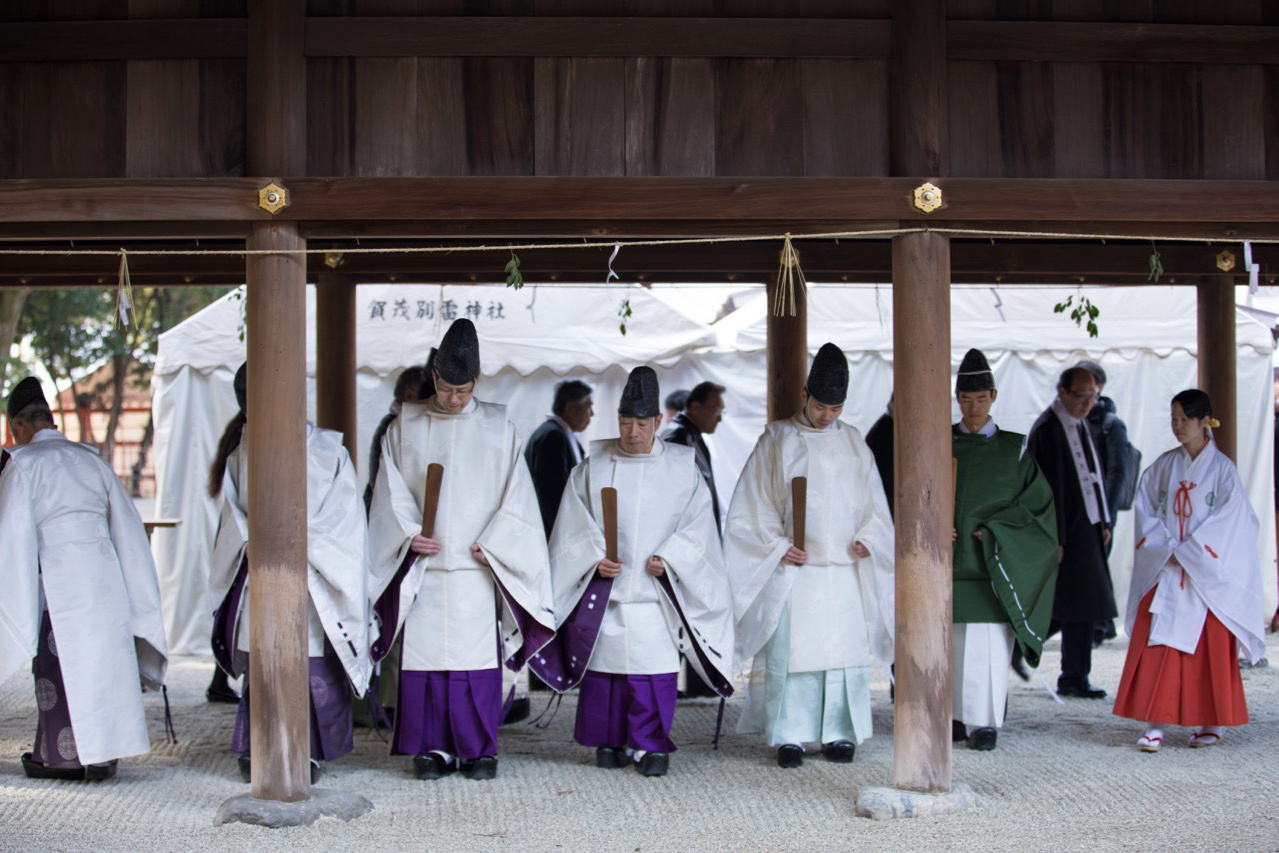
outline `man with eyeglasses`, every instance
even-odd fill
[[[1084,367],[1076,366],[1063,371],[1058,382],[1057,397],[1035,423],[1028,436],[1027,447],[1045,475],[1053,492],[1057,526],[1059,567],[1052,617],[1062,632],[1062,669],[1057,688],[1059,695],[1095,699],[1105,698],[1107,692],[1089,683],[1094,622],[1113,619],[1118,615],[1105,551],[1111,535],[1102,469],[1086,419],[1099,396],[1095,376]]]

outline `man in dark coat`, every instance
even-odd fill
[[[890,516],[895,516],[894,478],[894,422],[893,418],[894,398],[891,394],[886,411],[872,426],[865,436],[865,441],[872,453],[886,494]]]
[[[549,540],[563,491],[572,468],[582,460],[584,451],[575,434],[585,431],[593,415],[591,385],[579,380],[563,380],[556,385],[551,414],[532,434],[527,442],[524,453],[534,484],[546,535]]]
[[[710,453],[702,435],[712,434],[722,419],[724,408],[723,396],[726,387],[710,382],[701,382],[688,392],[684,410],[676,415],[667,430],[661,437],[665,442],[687,446],[694,450],[697,467],[710,492],[713,513],[717,531],[722,539],[722,524]],[[711,697],[719,695],[698,676],[689,662],[685,661],[686,695],[692,697]]]
[[[1058,381],[1057,398],[1037,420],[1028,435],[1027,448],[1041,468],[1053,491],[1059,547],[1059,569],[1052,615],[1062,631],[1062,671],[1058,681],[1059,694],[1084,698],[1105,698],[1106,692],[1089,684],[1094,622],[1116,618],[1117,612],[1106,555],[1110,533],[1103,477],[1086,419],[1098,396],[1095,378],[1087,369],[1078,366],[1065,370]]]

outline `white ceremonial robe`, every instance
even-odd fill
[[[770,740],[788,726],[779,706],[787,674],[822,673],[825,686],[811,686],[813,702],[821,703],[823,691],[846,691],[858,741],[870,735],[869,694],[865,671],[872,653],[886,665],[893,660],[893,528],[874,458],[856,430],[837,420],[828,430],[817,430],[801,415],[768,424],[738,480],[725,525],[724,545],[736,620],[736,665],[751,663],[750,710],[739,720],[739,731],[770,728]],[[807,476],[806,548],[809,563],[798,567],[781,562],[793,541],[792,478]],[[852,557],[849,549],[858,540],[871,552],[865,560]],[[829,718],[821,723],[822,731],[845,730]],[[845,670],[860,670],[841,679],[830,674]]]
[[[697,468],[693,449],[656,439],[649,454],[627,454],[616,439],[591,442],[589,457],[572,470],[560,504],[550,542],[557,626],[576,609],[605,551],[599,492],[609,486],[618,492],[618,557],[623,566],[621,575],[613,581],[607,602],[584,602],[588,608],[606,607],[586,668],[601,673],[640,675],[678,672],[680,654],[687,654],[690,664],[707,682],[712,680],[692,646],[695,641],[726,682],[730,680],[732,637],[731,601],[709,491]],[[661,556],[679,612],[658,580],[645,570],[649,556]],[[696,638],[686,636],[680,616],[681,610]]]
[[[323,657],[326,636],[345,670],[356,696],[362,696],[371,678],[368,587],[365,559],[366,532],[357,478],[340,433],[306,424],[307,469],[308,557],[307,581],[308,657]],[[234,582],[247,551],[248,541],[247,507],[248,453],[246,439],[228,457],[222,490],[222,509],[211,562],[210,589],[212,600],[220,606]],[[237,676],[245,671],[249,649],[250,617],[247,585],[235,618],[234,659]]]
[[[1195,653],[1209,609],[1238,640],[1240,648],[1254,663],[1265,654],[1265,620],[1258,549],[1259,524],[1234,465],[1210,441],[1195,460],[1181,446],[1164,453],[1143,473],[1135,504],[1136,549],[1126,617],[1126,629],[1131,636],[1141,599],[1153,588],[1157,588],[1150,606],[1152,620],[1148,645],[1165,645],[1187,654]],[[1169,566],[1170,557],[1175,557],[1182,568]]]
[[[444,470],[434,535],[443,548],[438,555],[416,557],[400,587],[397,632],[403,631],[403,671],[482,670],[508,664],[525,643],[507,596],[549,632],[553,627],[552,595],[545,534],[531,477],[506,407],[473,399],[459,415],[448,414],[433,399],[404,405],[383,438],[383,459],[369,509],[371,597],[375,602],[389,586],[408,554],[412,537],[421,533],[427,466],[439,462]],[[479,544],[491,567],[479,563],[471,554],[471,544]],[[495,578],[506,594],[499,596]]]
[[[4,594],[0,596],[0,682],[36,656],[42,609],[50,613],[79,762],[87,766],[149,751],[150,745],[139,683],[158,689],[166,679],[167,655],[156,572],[144,526],[133,503],[117,477],[90,447],[69,441],[54,429],[41,430],[28,445],[8,448],[11,457],[0,478],[0,574],[4,579]]]

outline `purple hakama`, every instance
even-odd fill
[[[626,747],[649,752],[674,752],[677,748],[669,736],[676,707],[677,691],[677,673],[634,675],[605,673],[587,670],[581,681],[574,737],[583,746],[614,749]]]
[[[326,643],[326,654],[322,657],[309,657],[310,709],[310,758],[319,761],[335,760],[353,749],[353,716],[347,677],[342,665]],[[250,693],[246,679],[235,721],[231,748],[232,752],[242,755],[250,755]]]
[[[392,754],[419,755],[434,750],[446,752],[465,762],[483,756],[496,756],[498,728],[502,718],[502,679],[500,668],[448,671],[415,671],[401,670]]]
[[[37,653],[33,661],[33,673],[38,712],[37,730],[32,759],[46,765],[65,768],[80,767],[59,660],[49,612],[45,610],[42,615]]]

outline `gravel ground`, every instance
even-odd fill
[[[1134,746],[1142,725],[1112,716],[1109,701],[1068,700],[1058,705],[1038,684],[1014,681],[1008,719],[995,752],[954,751],[954,779],[970,784],[984,801],[978,811],[958,816],[877,822],[853,816],[859,786],[891,783],[892,713],[884,670],[874,680],[874,737],[860,747],[852,766],[811,759],[799,770],[776,769],[771,750],[752,737],[731,733],[742,700],[730,701],[720,751],[710,749],[717,703],[706,699],[680,703],[672,736],[681,744],[666,778],[648,779],[630,771],[594,768],[592,752],[571,742],[575,698],[570,695],[546,730],[523,724],[502,729],[499,779],[481,784],[456,775],[436,782],[415,781],[407,758],[388,756],[386,744],[369,730],[357,730],[355,751],[329,766],[318,787],[360,792],[375,804],[374,812],[349,824],[326,818],[309,827],[272,830],[241,825],[213,827],[213,816],[224,799],[246,792],[227,748],[235,707],[205,704],[203,693],[213,665],[207,659],[181,658],[171,664],[170,693],[180,744],[163,744],[159,696],[146,697],[156,749],[146,756],[123,760],[116,780],[93,784],[28,780],[18,758],[31,748],[36,710],[29,675],[22,672],[0,685],[0,848],[52,850],[368,850],[372,849],[649,851],[654,850],[803,851],[870,847],[883,850],[1279,850],[1279,761],[1279,667],[1243,671],[1252,720],[1210,749],[1186,749],[1187,730],[1171,729],[1160,754],[1141,754]],[[1127,646],[1123,640],[1106,645],[1094,655],[1094,682],[1114,692]],[[1044,654],[1044,673],[1056,675],[1060,650],[1054,640]],[[1279,639],[1271,636],[1269,658],[1279,663]]]

